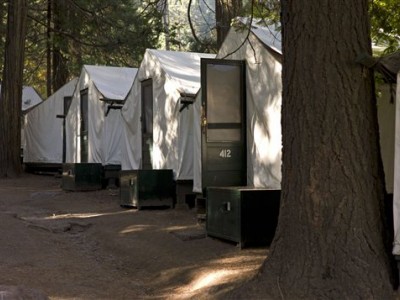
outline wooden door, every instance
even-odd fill
[[[88,140],[89,136],[88,131],[89,133],[88,114],[88,93],[87,89],[81,91],[80,104],[81,119],[80,122],[80,149],[81,163],[89,162],[88,161]]]
[[[152,163],[151,156],[152,158],[153,136],[153,90],[152,79],[148,79],[141,83],[141,104],[142,110],[141,114],[142,136],[142,169],[146,169],[148,170],[152,169]]]
[[[246,126],[244,65],[244,61],[202,59],[201,64],[202,96],[202,181],[203,189],[210,186],[241,186],[246,185]]]

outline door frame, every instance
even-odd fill
[[[152,158],[151,160],[152,154],[153,135],[154,115],[154,109],[153,86],[153,79],[149,78],[141,81],[141,115],[140,119],[141,123],[141,137],[142,135],[141,141],[142,145],[141,158],[142,156],[141,163],[141,169],[152,169]],[[152,126],[151,133],[146,132],[148,129],[146,125],[148,121],[146,117],[145,102],[148,102],[148,99],[145,99],[144,93],[145,89],[150,88],[151,94],[151,128]],[[146,144],[150,141],[151,145],[149,144],[146,148]]]
[[[239,60],[211,59],[201,58],[201,85],[202,91],[201,96],[201,105],[202,109],[201,116],[201,147],[202,181],[203,193],[208,185],[227,186],[243,186],[247,184],[247,144],[246,129],[247,125],[246,110],[246,91],[245,60]],[[240,140],[236,142],[234,141],[212,141],[208,140],[207,133],[208,129],[223,129],[227,126],[231,128],[235,127],[234,123],[229,123],[223,124],[221,123],[209,124],[207,118],[207,90],[208,86],[207,79],[207,66],[211,64],[218,65],[230,65],[239,67],[239,82],[240,112],[241,117],[240,130]],[[231,172],[226,170],[227,174],[236,172],[236,179],[233,179],[231,184],[229,179],[222,175],[220,176],[220,180],[213,180],[210,175],[214,171],[210,171],[209,165],[212,149],[215,155],[215,149],[221,149],[220,156],[229,155],[226,150],[229,145],[232,145],[236,152],[234,157],[239,156],[241,160],[232,162],[237,165],[231,168],[237,168]],[[215,168],[215,165],[211,167]]]
[[[83,163],[87,163],[89,159],[89,97],[89,93],[87,88],[80,91],[80,162]],[[84,102],[86,102],[86,116],[83,116],[82,111],[83,106],[85,105]],[[87,132],[84,134],[83,130],[83,126],[85,122],[86,121]],[[83,153],[83,149],[82,144],[86,143],[86,153]],[[82,97],[86,95],[86,98]],[[86,142],[84,137],[85,137],[86,135]],[[83,118],[86,117],[86,120]],[[82,100],[85,99],[85,101]]]

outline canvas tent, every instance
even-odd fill
[[[379,57],[373,57],[368,54],[364,54],[360,55],[358,62],[369,68],[373,69],[381,74],[383,80],[376,85],[377,95],[377,105],[380,140],[380,146],[385,178],[385,189],[389,196],[393,195],[393,226],[394,232],[393,253],[398,261],[400,260],[400,106],[398,105],[400,100],[400,88],[398,84],[400,77],[400,51],[391,54]],[[392,216],[388,216],[389,222]]]
[[[263,26],[258,21],[254,20],[247,40],[247,30],[231,28],[218,53],[217,58],[236,60],[245,60],[246,94],[246,107],[247,115],[246,119],[247,147],[247,186],[262,187],[274,189],[280,189],[281,175],[281,98],[282,84],[281,80],[282,60],[280,33],[274,26]],[[195,108],[199,112],[195,114],[195,125],[194,132],[195,136],[194,157],[194,192],[202,193],[201,131],[201,122],[200,118],[201,104],[201,93],[196,97]],[[246,23],[246,19],[239,19],[240,22]]]
[[[385,177],[385,187],[388,194],[393,195],[394,189],[394,176],[395,134],[396,104],[396,78],[398,70],[400,70],[400,52],[395,53],[378,57],[374,57],[365,53],[359,56],[358,62],[369,68],[373,68],[376,72],[381,74],[381,80],[377,81],[375,86],[377,98],[377,107],[379,127],[380,143],[380,147]],[[384,51],[385,47],[382,47],[372,44],[373,52],[378,54]]]
[[[41,97],[33,87],[29,86],[24,86],[23,88],[22,101],[22,113],[25,113],[39,104],[43,101]]]
[[[385,188],[387,193],[392,195],[394,186],[394,158],[395,142],[394,138],[395,126],[395,85],[386,82],[377,84],[375,88],[377,92],[377,107],[379,128],[380,144],[381,155],[384,169],[385,179]]]
[[[23,86],[22,97],[22,102],[21,107],[22,115],[24,115],[32,109],[43,101],[41,97],[33,87],[29,86]],[[0,93],[1,91],[1,83],[0,85]]]
[[[389,194],[393,193],[393,220],[394,234],[393,253],[398,261],[400,257],[400,104],[400,86],[398,83],[400,80],[400,50],[394,53],[380,58],[369,58],[369,67],[373,68],[382,74],[385,81],[382,90],[382,95],[378,101],[378,112],[381,140],[381,149],[385,172],[385,177],[386,189]]]
[[[157,169],[172,169],[176,180],[193,180],[193,104],[194,97],[200,87],[200,57],[212,58],[216,56],[212,54],[167,51],[147,49],[131,91],[122,110],[122,114],[124,122],[124,131],[122,141],[122,170],[136,170],[144,168]],[[145,141],[145,137],[151,133],[151,138]],[[151,157],[146,157],[147,149]]]
[[[394,241],[393,254],[400,256],[400,104],[400,85],[398,84],[400,81],[400,67],[397,74],[396,108],[395,109],[396,113],[395,124],[395,147],[394,170],[394,184],[393,205],[394,227]]]
[[[22,97],[22,104],[21,108],[22,110],[22,114],[28,113],[27,112],[34,107],[39,104],[43,101],[41,97],[33,87],[29,86],[23,86]],[[1,90],[1,84],[0,86],[0,92]]]
[[[130,90],[137,72],[136,68],[84,65],[77,83],[73,96],[71,105],[66,118],[66,139],[67,143],[66,152],[66,163],[79,163],[83,162],[94,163],[101,163],[103,166],[108,165],[120,165],[121,114],[119,109],[124,102]]]
[[[26,144],[24,151],[24,156],[23,160],[25,164],[61,164],[63,161],[63,140],[64,136],[63,127],[64,119],[59,117],[66,114],[69,99],[71,99],[78,79],[75,78],[63,86],[47,99],[26,114],[25,134]]]
[[[25,131],[24,129],[26,120],[25,117],[26,113],[28,112],[43,101],[41,97],[33,87],[29,86],[23,86],[22,95],[22,100],[21,109],[22,113],[21,120],[21,149],[23,150],[25,147]],[[1,90],[1,84],[0,86],[0,92]]]

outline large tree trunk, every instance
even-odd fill
[[[261,275],[237,294],[249,299],[267,295],[272,298],[291,299],[390,299],[392,295],[390,267],[384,244],[385,234],[382,208],[384,193],[382,169],[379,153],[376,103],[374,98],[372,73],[354,62],[360,53],[371,52],[367,6],[368,0],[351,1],[347,0],[300,0],[294,1],[282,0],[283,50],[283,93],[282,116],[283,148],[283,172],[281,208],[278,227],[269,257],[263,266]]]
[[[60,33],[68,26],[67,20],[68,16],[68,4],[64,1],[55,1],[53,7],[54,7],[53,14],[54,23],[53,56],[53,63],[52,65],[53,69],[52,74],[53,82],[52,89],[53,93],[63,86],[68,80],[69,73],[66,59],[64,54],[68,52],[68,44],[67,39],[63,37]]]
[[[47,25],[46,32],[46,40],[47,38],[46,47],[46,85],[47,97],[48,97],[53,94],[52,85],[52,52],[52,47],[53,43],[52,34],[52,11],[53,9],[52,0],[47,0],[47,14],[46,27]]]
[[[13,0],[8,2],[8,20],[4,63],[3,78],[0,101],[0,177],[9,177],[18,175],[22,171],[20,159],[21,135],[21,118],[22,96],[22,87],[24,63],[24,54],[26,23],[26,0]]]
[[[68,81],[69,71],[64,53],[68,53],[68,44],[67,40],[62,33],[68,26],[69,10],[68,4],[64,1],[58,1],[48,0],[47,5],[47,49],[46,53],[47,61],[47,97],[48,97],[64,85]]]

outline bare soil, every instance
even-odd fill
[[[54,176],[24,174],[20,179],[0,179],[0,299],[7,299],[6,293],[1,291],[2,286],[37,290],[52,299],[212,299],[213,292],[228,290],[250,279],[257,271],[267,256],[268,248],[258,248],[242,249],[231,243],[205,236],[204,224],[199,224],[195,210],[183,209],[145,209],[141,210],[121,208],[119,204],[119,195],[117,191],[104,190],[89,192],[65,192],[60,187],[61,179]]]

